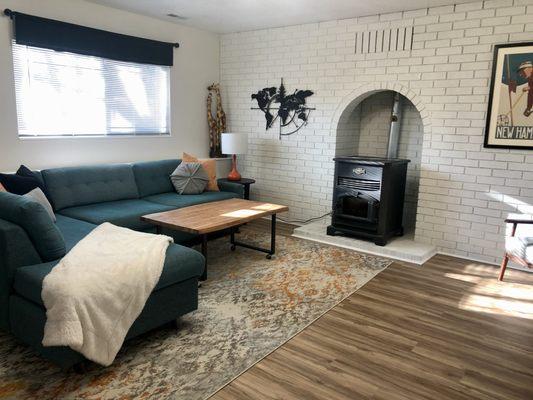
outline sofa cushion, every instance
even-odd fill
[[[66,248],[63,236],[43,206],[31,199],[21,196],[6,192],[0,192],[0,218],[18,225],[24,229],[43,261],[50,261],[64,256],[66,252]]]
[[[25,194],[22,196],[37,202],[43,206],[50,216],[53,221],[56,222],[56,217],[54,213],[53,209],[51,205],[43,191],[38,187],[36,187],[36,188]]]
[[[210,202],[234,198],[239,198],[238,194],[231,192],[205,192],[195,195],[180,195],[174,192],[175,193],[166,193],[145,197],[143,200],[173,207],[174,208],[179,208]]]
[[[171,181],[178,194],[199,194],[203,192],[209,181],[209,177],[207,173],[200,163],[182,162],[170,176]]]
[[[198,252],[189,248],[175,244],[170,244],[167,249],[165,261],[160,278],[154,289],[156,291],[177,283],[196,277],[200,277],[204,268],[205,258]],[[21,267],[16,270],[15,274],[13,287],[15,292],[29,300],[44,307],[44,305],[41,297],[42,283],[45,277],[59,261],[56,261],[34,265]]]
[[[56,218],[56,225],[63,235],[65,241],[66,247],[67,252],[71,250],[77,243],[94,229],[97,225],[80,220],[71,218],[57,213]]]
[[[94,224],[98,225],[105,222],[109,222],[116,225],[137,230],[143,230],[152,226],[151,224],[141,221],[140,217],[147,214],[155,213],[170,210],[172,207],[139,199],[133,200],[121,200],[67,208],[61,210],[60,214]]]
[[[187,163],[192,162],[199,162],[202,166],[208,175],[209,179],[206,189],[208,191],[218,191],[220,190],[217,183],[217,178],[216,174],[217,166],[216,159],[211,158],[205,159],[199,159],[196,157],[185,152],[184,152],[182,156],[182,161]]]
[[[177,159],[171,159],[167,160],[140,162],[132,164],[134,174],[140,197],[169,192],[174,190],[170,178],[171,173],[177,168],[181,161]]]
[[[46,187],[48,196],[56,210],[96,203],[139,198],[139,196],[131,164],[110,164],[106,165],[86,166],[49,169],[41,171]]]

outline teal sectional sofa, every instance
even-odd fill
[[[41,298],[42,280],[59,261],[62,256],[99,224],[106,222],[141,231],[153,232],[155,228],[139,220],[142,215],[174,209],[207,202],[243,196],[243,186],[220,181],[220,192],[207,192],[197,195],[178,195],[174,190],[169,177],[181,161],[177,159],[157,161],[47,169],[38,174],[43,183],[58,219],[55,223],[46,215],[43,206],[9,193],[0,193],[0,329],[8,331],[42,355],[62,367],[67,368],[83,360],[82,355],[66,347],[45,347],[41,345],[46,317],[46,312]],[[174,237],[175,243],[169,246],[162,274],[144,309],[129,331],[127,338],[131,338],[167,323],[198,308],[198,278],[202,275],[205,259],[199,252],[180,244],[194,239],[191,235],[162,231]]]

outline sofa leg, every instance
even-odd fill
[[[87,373],[88,369],[87,361],[83,360],[85,361],[80,361],[80,362],[72,366],[72,370],[77,374],[83,374]]]
[[[498,280],[501,281],[503,280],[504,275],[509,259],[509,258],[507,254],[505,254],[501,264],[501,267],[499,276]]]

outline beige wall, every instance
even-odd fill
[[[172,136],[165,138],[137,138],[19,139],[17,133],[16,110],[11,49],[12,25],[9,18],[0,16],[0,171],[14,170],[22,163],[34,168],[109,162],[135,161],[177,157],[183,150],[202,156],[208,155],[208,141],[205,108],[206,88],[208,84],[219,80],[219,37],[215,34],[78,0],[0,0],[0,10],[7,8],[26,13],[106,30],[158,40],[180,43],[180,48],[175,50],[171,78],[171,118]]]

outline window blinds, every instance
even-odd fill
[[[118,61],[100,57],[55,51],[50,49],[27,46],[13,42],[13,53],[19,136],[24,137],[55,136],[135,135],[164,135],[170,133],[169,102],[169,83],[170,67],[166,66]]]

